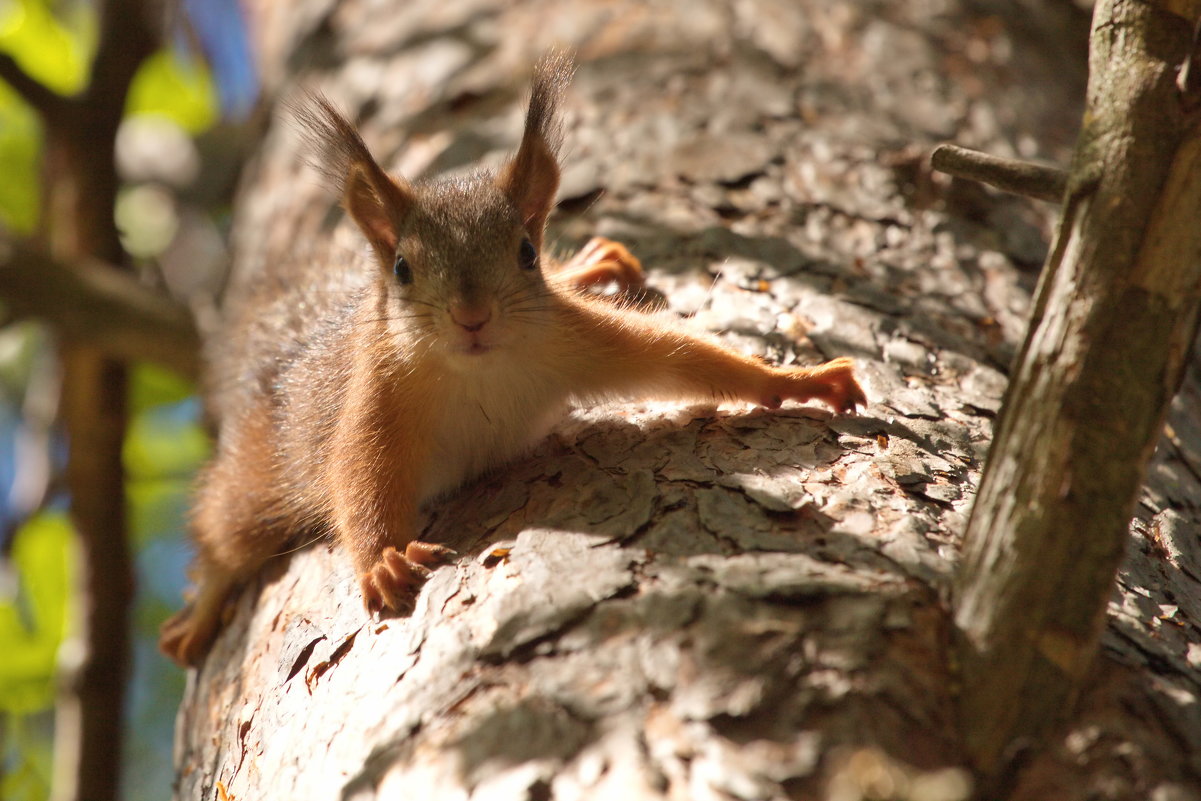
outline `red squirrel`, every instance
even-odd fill
[[[552,54],[535,69],[523,136],[516,154],[498,171],[412,183],[384,173],[352,125],[323,98],[313,98],[296,113],[305,134],[327,154],[322,170],[337,181],[343,205],[371,246],[374,263],[348,282],[317,263],[262,277],[232,311],[226,339],[210,359],[211,404],[219,426],[215,455],[200,478],[190,524],[199,550],[193,570],[199,586],[194,601],[163,625],[159,647],[182,666],[200,661],[220,628],[222,608],[230,593],[303,531],[331,532],[353,561],[368,613],[410,610],[430,568],[454,555],[448,548],[416,540],[421,505],[532,448],[571,406],[618,399],[741,400],[775,408],[784,400],[821,401],[844,413],[866,403],[849,358],[839,358],[816,367],[777,368],[690,331],[673,319],[636,311],[581,289],[609,278],[633,285],[643,278],[637,261],[616,243],[595,243],[565,265],[553,265],[543,253],[544,229],[558,189],[561,128],[557,107],[574,70],[569,57]]]

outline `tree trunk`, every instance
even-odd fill
[[[672,310],[777,363],[854,355],[873,402],[864,416],[835,418],[815,409],[612,407],[578,410],[534,454],[432,506],[422,539],[451,545],[464,557],[434,574],[411,617],[372,621],[364,614],[347,555],[322,543],[276,560],[238,599],[230,623],[190,683],[178,721],[176,798],[816,798],[967,798],[973,785],[958,719],[949,598],[962,533],[1025,318],[1052,211],[930,175],[922,159],[928,145],[947,138],[997,154],[1065,158],[1084,95],[1086,18],[1068,2],[1013,12],[1009,3],[950,2],[932,19],[924,2],[831,5],[817,0],[666,2],[409,2],[386,14],[367,2],[257,3],[255,19],[268,88],[284,95],[298,83],[318,86],[351,114],[383,164],[411,178],[498,160],[516,146],[528,69],[549,45],[574,45],[582,63],[569,97],[564,181],[549,241],[568,252],[596,233],[624,241],[642,260]],[[1147,485],[1110,630],[1076,715],[1015,783],[1015,798],[1182,798],[1201,778],[1191,756],[1201,732],[1187,698],[1200,691],[1185,636],[1201,615],[1196,518],[1201,505],[1201,427],[1193,404],[1181,406]],[[319,258],[334,269],[363,262],[367,246],[333,208],[334,193],[305,168],[297,137],[282,119],[269,133],[237,203],[234,292],[266,261]]]
[[[999,429],[965,538],[965,565],[960,577],[956,621],[965,638],[963,714],[970,758],[987,774],[1013,775],[1007,765],[1065,715],[1095,653],[1141,483],[1191,353],[1201,293],[1201,131],[1196,113],[1201,91],[1178,89],[1177,75],[1192,53],[1201,3],[1152,3],[1106,0],[1098,5],[1092,27],[1088,107],[1072,167],[1057,237],[1044,268],[1027,339],[1016,363]]]
[[[126,424],[127,366],[73,331],[61,331],[62,396],[59,407],[68,445],[65,474],[77,547],[75,630],[59,650],[59,690],[55,720],[55,760],[52,793],[53,801],[107,801],[118,798],[126,691],[130,670],[130,607],[133,596],[133,564],[126,529],[123,447]],[[66,99],[45,91],[27,98],[41,114],[47,141],[45,178],[48,202],[43,227],[49,256],[68,263],[102,262],[121,266],[126,258],[113,217],[119,184],[113,152],[128,89],[138,67],[156,45],[158,35],[141,0],[107,0],[97,4],[98,39],[87,88],[80,94]]]

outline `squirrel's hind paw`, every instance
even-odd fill
[[[217,631],[218,623],[216,619],[209,621],[203,619],[193,606],[189,605],[165,621],[160,628],[158,645],[161,652],[182,667],[195,666],[209,649]]]
[[[159,650],[182,667],[196,666],[208,651],[224,621],[226,602],[234,583],[227,575],[211,571],[202,575],[196,599],[163,623],[160,629]]]

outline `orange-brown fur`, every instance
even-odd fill
[[[557,103],[572,70],[565,57],[550,57],[537,70],[522,143],[514,159],[497,174],[414,185],[390,177],[376,164],[351,125],[319,97],[297,115],[327,157],[325,172],[338,182],[344,204],[375,251],[376,269],[347,278],[315,264],[292,274],[269,271],[235,304],[228,340],[214,353],[211,401],[220,426],[216,455],[201,479],[193,514],[200,596],[164,627],[160,647],[183,665],[197,662],[212,642],[226,595],[299,534],[332,532],[354,561],[368,610],[407,610],[432,566],[451,554],[439,546],[414,541],[421,504],[527,449],[548,432],[571,404],[614,399],[736,399],[773,407],[785,400],[819,400],[845,412],[866,401],[847,358],[811,368],[773,368],[659,316],[642,314],[578,291],[609,275],[626,282],[641,280],[637,261],[615,243],[587,250],[558,276],[545,277],[536,260],[559,179]]]

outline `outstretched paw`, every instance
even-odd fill
[[[429,567],[444,563],[455,556],[455,551],[443,546],[417,541],[408,544],[403,555],[395,547],[388,547],[383,550],[377,563],[360,576],[360,584],[366,609],[373,614],[386,610],[402,613],[411,612],[421,588],[431,574]]]
[[[777,390],[764,405],[777,407],[782,400],[795,400],[799,401],[818,400],[828,404],[838,413],[854,413],[857,407],[866,406],[867,402],[866,395],[854,376],[854,360],[842,357],[815,367],[799,368],[785,372],[782,382],[777,385]]]
[[[620,290],[629,293],[645,286],[645,275],[640,261],[621,243],[602,237],[594,237],[576,254],[559,269],[558,278],[580,289],[612,282],[617,284]]]

